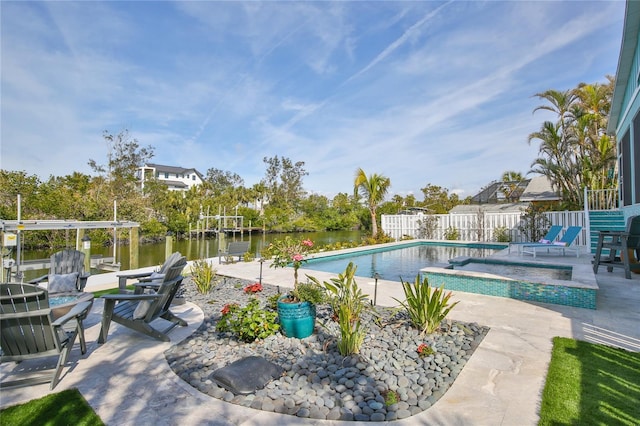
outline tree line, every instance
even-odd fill
[[[185,191],[170,191],[165,184],[150,175],[140,191],[138,170],[154,157],[154,147],[141,145],[126,129],[116,134],[105,131],[103,137],[109,151],[104,165],[93,159],[88,159],[93,175],[75,172],[65,176],[50,176],[46,181],[22,171],[0,170],[0,219],[17,220],[17,195],[21,193],[22,201],[21,211],[23,220],[70,219],[85,221],[113,220],[113,201],[117,204],[118,219],[139,222],[143,239],[161,238],[169,232],[180,237],[196,226],[202,211],[214,215],[224,210],[244,217],[244,224],[262,228],[268,232],[312,231],[362,229],[370,231],[374,240],[385,237],[377,230],[380,214],[394,214],[413,207],[424,208],[429,214],[445,214],[457,205],[470,203],[470,197],[463,199],[446,188],[428,183],[421,189],[422,197],[394,195],[387,199],[392,182],[388,177],[374,173],[369,175],[359,168],[354,172],[353,193],[339,193],[332,198],[308,192],[304,189],[305,162],[278,156],[264,157],[265,173],[261,181],[249,187],[237,173],[213,167],[207,170],[204,183]],[[538,157],[532,161],[530,172],[545,175],[562,195],[562,208],[580,208],[583,188],[602,189],[616,187],[617,180],[615,139],[605,133],[613,90],[613,77],[605,84],[581,84],[568,91],[550,90],[534,95],[549,103],[533,109],[550,111],[557,115],[556,121],[544,121],[540,130],[529,135],[528,142],[540,141]],[[63,246],[65,237],[59,232],[35,232],[29,239],[30,248]],[[110,244],[112,236],[108,230],[91,230],[91,238],[97,243]],[[520,172],[508,171],[502,175],[505,195],[509,193],[509,183],[523,178]]]

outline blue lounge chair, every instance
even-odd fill
[[[552,243],[557,237],[561,231],[563,227],[560,225],[552,225],[549,229],[547,233],[539,242],[542,243],[547,241]],[[514,245],[518,247],[518,251],[519,253],[523,245],[530,244],[534,244],[535,242],[530,241],[528,242],[510,243],[508,251],[510,254],[511,246]]]
[[[532,254],[535,259],[537,249],[546,249],[547,251],[554,250],[562,250],[563,256],[567,250],[576,250],[576,256],[579,257],[579,247],[573,244],[582,230],[582,226],[569,226],[560,240],[556,242],[546,243],[536,243],[524,244],[522,248],[522,253]]]

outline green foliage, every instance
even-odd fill
[[[267,297],[266,307],[270,310],[275,311],[277,311],[277,307],[278,301],[281,295],[277,293]]]
[[[444,235],[445,239],[448,240],[458,240],[459,238],[459,230],[455,227],[450,226],[445,230]]]
[[[540,406],[540,425],[640,425],[640,387],[640,353],[598,344],[558,337],[554,337],[552,355]]]
[[[306,261],[305,255],[310,252],[313,246],[313,241],[306,239],[295,239],[288,235],[285,238],[276,240],[267,247],[263,252],[264,258],[274,258],[270,267],[277,268],[286,267],[290,265],[294,267],[294,286],[297,287],[298,283],[298,270],[302,264]]]
[[[216,329],[221,332],[230,332],[237,336],[238,339],[245,342],[252,342],[258,339],[264,339],[274,334],[279,330],[280,326],[277,322],[277,313],[270,310],[260,308],[259,300],[255,297],[250,299],[248,303],[245,307],[241,307],[236,304],[226,305],[222,311],[222,316],[217,324]]]
[[[200,259],[193,262],[191,266],[191,277],[199,293],[203,294],[207,294],[215,285],[214,279],[216,272],[211,263],[203,259]]]
[[[354,353],[358,353],[366,334],[366,329],[361,321],[361,315],[364,310],[371,308],[366,296],[358,286],[354,278],[357,267],[351,261],[343,273],[338,274],[338,278],[332,278],[329,282],[325,281],[323,284],[329,296],[329,303],[335,316],[337,316],[340,330],[340,339],[338,343],[338,349],[342,355],[349,355]],[[307,276],[311,281],[319,285],[321,284],[315,277]]]
[[[327,298],[326,291],[324,287],[320,285],[316,282],[310,281],[312,282],[299,283],[296,288],[290,291],[290,295],[294,297],[296,301],[303,302],[307,301],[313,304],[320,304],[325,302]]]
[[[406,310],[413,325],[423,334],[428,333],[432,333],[438,329],[442,320],[444,320],[451,310],[459,302],[449,303],[452,293],[450,292],[445,293],[443,285],[439,288],[434,288],[429,285],[427,277],[420,283],[420,275],[417,275],[412,286],[410,282],[401,281],[405,296],[405,301],[401,301],[395,298]]]
[[[55,426],[60,425],[89,426],[102,426],[104,424],[100,418],[93,410],[78,390],[74,388],[55,393],[46,396],[0,410],[1,423],[4,425],[25,425],[38,423]],[[38,422],[34,419],[39,419],[42,421]]]
[[[385,404],[387,407],[398,403],[400,399],[399,399],[398,395],[395,391],[391,390],[387,390],[382,393],[382,395],[385,401]]]
[[[362,196],[365,200],[370,213],[371,221],[372,237],[377,239],[378,231],[378,221],[376,211],[379,204],[382,203],[391,185],[390,179],[384,175],[374,174],[367,176],[363,169],[358,168],[356,172],[356,176],[354,180],[354,197]]]
[[[590,84],[580,83],[575,89],[561,90],[550,89],[534,95],[547,103],[533,109],[555,114],[554,121],[544,121],[539,130],[529,135],[528,142],[539,141],[539,156],[531,164],[531,172],[546,176],[554,186],[561,192],[565,208],[575,210],[581,209],[584,188],[597,189],[615,188],[617,184],[616,167],[617,158],[615,137],[607,134],[607,122],[612,100],[615,82],[613,76],[607,76],[607,82],[603,84],[598,83]]]
[[[141,232],[145,235],[151,237],[160,237],[166,235],[167,227],[155,218],[152,218],[147,221],[141,223]]]
[[[525,236],[527,241],[538,241],[546,234],[551,224],[551,222],[544,213],[543,209],[533,204],[531,204],[524,212],[521,216],[521,220],[518,228]]]
[[[431,215],[427,215],[417,221],[418,227],[417,234],[418,238],[425,239],[432,239],[435,237],[435,233],[438,224],[438,220],[436,216]]]
[[[496,227],[494,230],[494,237],[497,242],[509,242],[512,240],[511,239],[508,227],[501,226],[500,227]]]
[[[417,351],[420,357],[425,357],[431,355],[435,353],[434,349],[430,346],[424,343],[422,343],[417,347]]]
[[[371,245],[382,244],[395,241],[389,235],[379,231],[376,237],[371,236],[363,239],[363,244],[361,245]]]
[[[249,251],[245,253],[244,252],[243,258],[244,262],[251,262],[255,259],[255,255],[251,252]]]
[[[354,319],[349,306],[345,304],[338,305],[338,321],[340,328],[340,338],[337,345],[340,354],[346,356],[358,353],[366,335],[366,329],[362,324],[360,318]]]
[[[264,156],[263,161],[267,167],[265,176],[261,182],[265,187],[269,195],[269,206],[286,207],[292,206],[295,210],[304,194],[303,181],[303,177],[309,174],[304,167],[305,163],[303,161],[293,162],[289,158],[276,156],[269,158]]]
[[[427,184],[425,188],[420,188],[424,195],[424,199],[421,205],[429,209],[429,212],[433,214],[447,214],[454,206],[461,204],[466,204],[468,201],[461,201],[456,193],[449,194],[449,190],[432,184]]]

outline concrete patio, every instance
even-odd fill
[[[491,329],[452,386],[434,406],[421,414],[391,423],[404,425],[425,424],[460,425],[535,425],[539,419],[537,415],[554,336],[570,337],[640,351],[640,274],[626,280],[621,268],[609,273],[602,267],[596,278],[599,287],[596,310],[568,307],[458,292],[453,297],[460,302],[450,315],[452,319],[488,325]],[[161,343],[114,324],[106,344],[98,346],[96,342],[100,326],[102,303],[98,298],[85,324],[89,351],[82,357],[77,343],[55,392],[77,387],[103,421],[110,425],[236,425],[353,424],[358,422],[322,421],[264,412],[227,403],[200,393],[175,375],[162,354],[169,346],[188,338],[203,321],[202,310],[190,303],[175,307],[174,312],[186,320],[190,326],[172,330],[170,343]],[[49,384],[42,385],[0,391],[0,407],[5,407],[50,394]],[[257,281],[260,274],[260,262],[217,265],[218,274]],[[395,306],[394,297],[403,297],[399,283],[379,280],[377,298],[378,305]],[[292,279],[291,269],[269,269],[265,263],[262,270],[262,282],[290,288]],[[536,260],[586,266],[593,256],[585,254],[578,258],[571,256],[538,256]],[[114,273],[91,276],[87,291],[118,286]],[[3,364],[0,369],[3,382],[16,369],[29,366],[24,362],[17,367],[10,363]],[[357,282],[364,291],[373,294],[373,284],[371,278],[360,278]],[[332,275],[301,269],[301,277],[306,273],[324,280]],[[41,361],[29,363],[39,367]],[[519,256],[511,252],[511,259]]]

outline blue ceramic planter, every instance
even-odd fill
[[[303,338],[310,336],[314,331],[316,315],[316,309],[315,305],[309,302],[287,303],[281,301],[289,296],[283,294],[278,301],[278,314],[283,333],[288,337]]]

